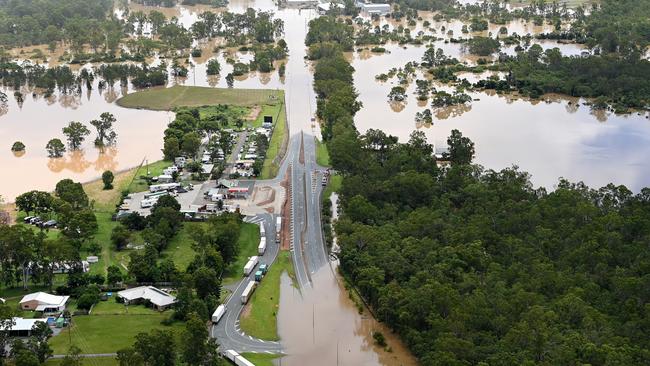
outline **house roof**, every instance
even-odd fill
[[[175,297],[163,291],[152,286],[141,286],[117,292],[117,295],[129,301],[140,299],[145,299],[157,306],[167,306],[172,304],[176,302]]]
[[[37,322],[46,322],[46,319],[29,319],[17,317],[12,318],[14,324],[6,328],[10,329],[6,329],[0,325],[0,330],[5,330],[22,331],[31,330]]]
[[[43,292],[35,292],[37,293],[32,293],[24,296],[20,302],[20,304],[27,302],[36,300],[40,305],[45,305],[58,306],[65,305],[69,298],[69,296],[59,296],[53,295]]]

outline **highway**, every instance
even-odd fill
[[[244,307],[241,301],[241,295],[245,287],[249,280],[254,280],[254,270],[248,277],[243,277],[243,267],[242,270],[242,280],[236,284],[229,299],[226,304],[227,311],[222,318],[217,324],[212,326],[210,333],[212,337],[217,339],[222,350],[233,349],[239,352],[280,353],[282,349],[279,343],[275,342],[260,340],[244,334],[239,327],[239,316]],[[267,241],[267,248],[264,254],[260,259],[260,263],[265,263],[270,264],[274,262],[279,252],[279,246],[275,241],[275,217],[278,215],[268,214],[264,214],[251,217],[246,217],[245,221],[264,225]]]

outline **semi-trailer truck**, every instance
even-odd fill
[[[256,282],[251,280],[252,281],[249,281],[244,290],[241,296],[241,300],[242,304],[246,304],[250,298],[250,297],[254,291],[256,286]]]
[[[266,247],[266,237],[261,237],[260,242],[258,246],[258,253],[259,255],[263,255],[265,253]]]
[[[276,219],[276,243],[280,243],[280,235],[282,223],[282,219],[279,215]]]
[[[253,256],[249,258],[249,260],[245,266],[243,272],[244,276],[248,276],[251,273],[258,263],[259,260],[257,256]]]
[[[212,322],[215,324],[217,324],[221,318],[222,318],[225,313],[227,309],[224,304],[221,305],[220,304],[212,315]]]

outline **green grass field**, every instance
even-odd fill
[[[115,358],[111,357],[98,357],[90,359],[82,359],[81,364],[83,366],[118,366],[119,362]],[[54,366],[61,365],[63,361],[62,359],[48,359],[43,365],[50,366]]]
[[[267,115],[272,115],[275,121],[275,125],[269,146],[265,160],[260,175],[260,179],[269,179],[273,178],[277,175],[279,167],[279,162],[273,162],[279,154],[284,154],[283,147],[286,149],[286,141],[288,141],[288,132],[286,120],[286,110],[284,104],[281,105],[273,106],[273,109],[268,111]],[[263,117],[264,113],[260,113],[260,117]],[[262,120],[260,120],[259,122],[261,127]],[[264,109],[262,112],[266,112]]]
[[[133,344],[135,336],[139,333],[144,332],[148,333],[153,329],[171,329],[178,332],[182,326],[180,323],[168,327],[161,324],[162,320],[170,316],[170,312],[159,313],[141,306],[143,311],[135,315],[90,315],[73,317],[72,326],[65,329],[58,335],[51,338],[49,343],[53,350],[54,354],[66,354],[72,343],[81,349],[81,353],[113,353],[120,349],[129,347]],[[129,311],[135,311],[132,306]]]
[[[243,275],[243,269],[250,256],[254,256],[258,254],[257,249],[260,241],[259,230],[259,226],[256,224],[246,223],[242,223],[240,235],[238,243],[239,247],[239,253],[237,259],[226,268],[222,280],[223,284],[228,284],[233,283],[240,279]]]
[[[324,167],[330,167],[330,161],[328,149],[326,143],[320,141],[320,140],[316,139],[316,156],[317,164]]]
[[[274,366],[273,360],[281,356],[275,355],[258,353],[242,353],[241,355],[256,366]]]
[[[341,188],[343,178],[342,176],[334,174],[330,176],[330,179],[328,184],[323,192],[323,199],[328,199],[334,191],[335,192],[339,192]]]
[[[130,108],[136,108],[158,110],[171,110],[176,107],[189,106],[203,106],[219,104],[224,104],[242,106],[247,106],[260,105],[274,103],[284,98],[284,92],[280,90],[260,89],[248,89],[218,88],[183,86],[176,86],[169,88],[156,88],[129,94],[117,100],[117,104],[123,107]]]
[[[281,251],[266,275],[253,294],[248,305],[249,309],[244,311],[244,314],[240,320],[240,324],[242,331],[247,334],[265,340],[276,341],[280,339],[277,332],[277,313],[279,308],[280,288],[280,282],[282,273],[286,271],[293,280],[295,276],[289,251]]]

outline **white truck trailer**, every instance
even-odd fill
[[[266,247],[266,237],[261,237],[260,242],[258,246],[258,253],[259,255],[263,255],[265,253]]]
[[[258,256],[253,256],[249,258],[249,260],[245,266],[243,272],[244,276],[246,276],[250,275],[258,263],[259,259],[258,260]]]
[[[149,191],[153,193],[154,192],[165,191],[173,189],[180,187],[180,183],[166,183],[164,184],[160,184],[152,185],[149,187]]]
[[[223,356],[234,363],[236,358],[236,357],[241,356],[236,351],[232,350],[225,350],[227,351],[223,352]]]
[[[244,356],[238,355],[239,356],[235,357],[235,365],[240,366],[255,366],[254,364],[243,357]]]
[[[221,318],[222,318],[225,313],[227,309],[224,304],[221,305],[219,305],[213,314],[211,319],[213,323],[213,324],[217,324]]]
[[[282,224],[282,219],[279,215],[276,219],[276,243],[279,243],[280,241],[280,235]]]
[[[241,296],[241,300],[242,304],[246,304],[250,298],[255,289],[257,282],[250,280],[246,286]]]
[[[260,237],[264,237],[266,236],[265,231],[264,223],[262,222],[259,223],[260,231]]]

